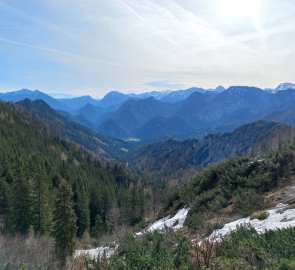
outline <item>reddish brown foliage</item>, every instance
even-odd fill
[[[198,243],[196,243],[195,247],[192,252],[193,257],[195,262],[198,266],[204,266],[209,267],[213,259],[216,255],[216,251],[220,243],[217,237],[210,237],[210,240],[208,239],[202,241]]]

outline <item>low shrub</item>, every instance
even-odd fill
[[[251,214],[250,219],[251,219],[266,220],[264,219],[268,218],[269,214],[267,211],[263,210],[261,211],[257,211]]]
[[[263,234],[258,234],[253,227],[240,227],[227,238],[222,241],[216,252],[217,256],[216,262],[223,261],[231,261],[242,260],[256,269],[294,269],[295,255],[295,228],[291,228],[273,231],[268,231]]]

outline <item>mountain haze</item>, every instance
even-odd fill
[[[114,90],[100,100],[94,99],[89,96],[65,99],[54,99],[39,91],[23,90],[0,95],[0,100],[15,102],[28,98],[32,100],[41,99],[53,108],[60,111],[63,116],[105,136],[126,140],[134,137],[143,143],[171,138],[183,139],[201,137],[207,134],[230,131],[243,124],[259,120],[278,120],[290,124],[294,124],[290,114],[295,108],[295,90],[290,82],[277,86],[278,91],[267,91],[256,87],[240,86],[232,86],[225,90],[221,86],[213,90],[207,90],[200,88],[192,88],[185,90],[157,92],[157,91],[140,94],[124,94]]]
[[[61,115],[50,107],[42,100],[31,101],[28,99],[18,102],[15,106],[15,108],[23,113],[24,117],[28,118],[31,121],[38,122],[42,123],[41,127],[44,128],[45,127],[48,133],[61,139],[73,141],[91,151],[97,154],[110,157],[116,153],[120,152],[120,148],[124,147],[125,143],[122,141],[105,138],[97,134],[91,130],[73,121],[69,120]]]

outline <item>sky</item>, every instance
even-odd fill
[[[49,93],[63,93],[67,95],[84,95],[89,94],[95,97],[101,97],[110,91],[117,90],[125,93],[158,90],[168,90],[184,89],[195,86],[207,88],[214,88],[219,85],[227,87],[231,85],[248,85],[273,88],[282,82],[294,82],[295,66],[295,0],[71,0],[0,0],[0,92],[6,92],[23,88],[36,89]]]

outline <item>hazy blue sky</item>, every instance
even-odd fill
[[[138,92],[157,89],[177,89],[197,86],[210,88],[219,85],[256,85],[260,87],[275,87],[279,82],[294,81],[295,67],[295,0],[289,0],[69,0],[0,0],[0,91],[16,90],[21,88],[38,89],[47,92],[60,92],[78,94],[89,94],[99,97],[111,90],[119,90],[123,92]]]

